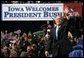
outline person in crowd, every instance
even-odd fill
[[[74,45],[70,52],[68,56],[71,57],[83,57],[83,35],[82,31],[80,32],[81,36],[77,39],[77,42],[75,46]]]
[[[23,33],[22,38],[20,40],[20,44],[19,42],[20,46],[20,49],[22,49],[22,51],[25,51],[27,46],[31,44],[28,42],[28,38],[26,33]]]
[[[9,53],[7,52],[9,52],[7,46],[3,45],[5,46],[1,46],[1,57],[9,57]]]
[[[28,45],[26,51],[27,52],[22,52],[20,56],[21,57],[36,57],[36,56],[32,51],[31,45]]]
[[[37,58],[38,56],[38,49],[36,48],[38,48],[36,44],[32,44],[31,46],[32,52]]]
[[[78,12],[75,12],[72,8],[71,10],[68,6],[67,8],[65,8],[64,14],[64,18],[63,22],[67,21],[65,20],[67,19],[71,19],[69,21],[70,23],[69,24],[71,25],[70,29],[71,33],[73,33],[74,38],[78,39],[77,38],[79,37],[80,33],[81,25],[81,21],[82,19]],[[73,40],[74,40],[74,39],[73,38]]]
[[[70,23],[67,19],[64,23],[62,20],[62,17],[61,16],[57,16],[55,19],[55,21],[56,27],[51,30],[50,40],[49,38],[48,43],[46,47],[45,55],[50,54],[48,53],[52,54],[53,57],[62,57],[66,55],[67,57],[67,54],[71,47],[71,44],[69,43],[71,43],[68,38],[68,33],[70,25],[69,26],[68,21]]]
[[[32,37],[32,33],[30,32],[28,32],[28,41],[31,45]]]
[[[18,53],[17,55],[18,51],[17,53],[14,49],[11,49],[10,52],[10,57],[18,57]]]

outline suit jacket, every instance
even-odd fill
[[[52,29],[51,30],[50,38],[49,39],[47,43],[48,43],[46,49],[47,51],[48,49],[49,53],[52,53],[54,57],[57,56],[62,56],[68,53],[70,51],[68,50],[72,48],[70,47],[72,47],[70,43],[71,43],[68,38],[68,33],[70,26],[71,25],[69,20],[65,20],[65,18],[60,26],[59,30],[58,31],[58,40],[56,40],[56,27]]]

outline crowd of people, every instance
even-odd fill
[[[28,32],[28,35],[27,33],[23,33],[21,36],[21,30],[13,31],[15,32],[10,32],[8,33],[6,29],[5,34],[2,30],[1,33],[1,56],[4,57],[36,57],[41,55],[42,56],[43,55],[44,45],[43,40],[44,42],[44,37],[40,36],[36,36],[36,35],[33,36],[31,32]],[[41,45],[42,45],[42,46],[41,47]]]
[[[1,31],[1,57],[52,57],[49,55],[46,54],[48,53],[45,53],[46,48],[44,47],[46,47],[48,43],[46,42],[48,42],[50,37],[52,36],[50,35],[52,27],[49,23],[46,28],[45,26],[43,29],[44,30],[39,30],[42,31],[43,31],[43,33],[41,32],[33,33],[30,32],[26,33],[21,31],[20,29],[15,31],[9,32],[7,31],[9,30]],[[64,19],[67,18],[67,20],[69,20],[72,22],[69,24],[73,25],[71,27],[67,26],[71,29],[68,30],[71,32],[68,32],[68,40],[69,38],[71,45],[72,43],[71,49],[70,49],[68,54],[67,52],[68,57],[76,57],[74,56],[79,57],[83,57],[83,27],[82,23],[83,25],[81,18],[78,13],[77,11],[74,15],[74,12],[71,11],[71,13],[67,14],[68,13],[68,9],[65,10],[67,11],[63,13],[67,13],[63,16]],[[62,23],[65,24],[67,23],[66,20],[64,20],[63,19]],[[40,34],[41,33],[43,34]]]

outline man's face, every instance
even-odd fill
[[[61,16],[57,16],[55,19],[55,21],[56,25],[60,25],[62,20],[61,21]]]
[[[29,46],[27,46],[27,52],[30,52],[31,51],[31,47]]]

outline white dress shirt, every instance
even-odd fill
[[[56,40],[58,40],[58,34],[59,26],[56,26]]]

